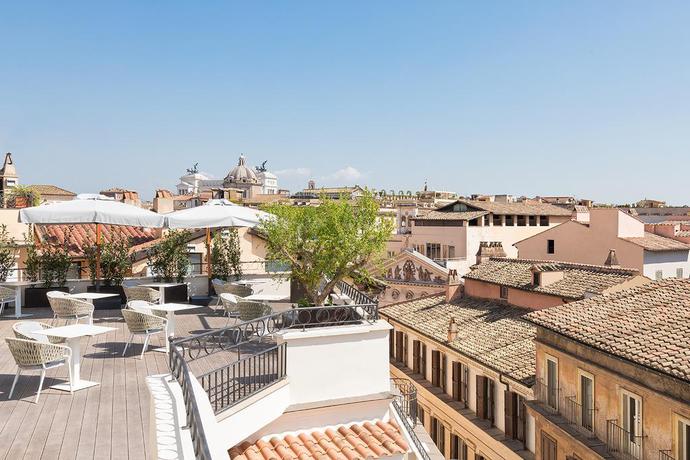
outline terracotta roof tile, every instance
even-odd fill
[[[372,458],[381,458],[409,452],[410,448],[400,433],[399,428],[392,422],[375,421],[334,428],[329,428],[324,431],[304,432],[297,435],[287,435],[282,438],[274,437],[267,441],[258,439],[255,443],[244,442],[228,450],[231,460],[360,460]]]
[[[33,189],[42,195],[47,195],[70,196],[76,196],[76,193],[69,191],[53,185],[43,184],[37,184],[31,185],[26,186]]]
[[[600,293],[609,288],[631,279],[640,274],[637,270],[604,266],[526,259],[492,258],[490,260],[473,266],[464,278],[504,285],[524,290],[573,299],[583,299],[586,292]],[[532,270],[533,266],[542,271],[563,271],[563,279],[544,286],[535,286],[532,282]]]
[[[69,251],[71,257],[83,257],[85,248],[95,245],[96,241],[96,226],[93,224],[74,224],[68,225],[57,224],[53,225],[35,225],[41,242],[60,245],[67,244]],[[129,239],[133,247],[156,240],[158,237],[156,230],[137,227],[102,225],[102,242],[110,242],[115,237],[123,237]]]
[[[391,305],[381,309],[380,314],[448,346],[484,365],[506,375],[527,386],[534,382],[535,374],[535,350],[533,342],[535,335],[535,327],[522,319],[530,310],[508,306],[504,304],[467,297],[460,298],[450,303],[445,300],[445,295],[437,295]],[[457,339],[450,343],[446,342],[448,325],[451,318],[455,319],[459,329]]]
[[[468,211],[487,211],[493,214],[500,215],[509,215],[562,216],[568,216],[573,215],[571,211],[563,207],[552,205],[547,203],[529,202],[500,203],[496,202],[469,200],[458,200],[453,203],[437,209],[440,211],[447,210],[453,210],[455,204],[463,204],[472,209],[468,209]]]
[[[690,279],[666,279],[616,293],[584,300],[531,313],[525,318],[533,323],[616,356],[626,359],[690,382]]]
[[[472,220],[490,213],[487,211],[476,211],[456,212],[448,211],[446,212],[442,211],[434,210],[429,212],[422,216],[415,217],[414,219],[415,221],[440,220],[459,220],[466,221]]]
[[[647,250],[652,251],[667,251],[690,250],[690,245],[673,239],[647,232],[645,232],[645,237],[631,237],[621,238],[642,247]]]

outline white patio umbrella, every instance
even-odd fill
[[[96,266],[97,270],[96,278],[100,279],[101,224],[103,224],[152,228],[161,228],[165,222],[164,216],[155,213],[139,207],[119,202],[109,197],[96,194],[80,194],[74,200],[48,203],[20,210],[19,219],[21,223],[42,224],[96,224],[97,262]]]
[[[262,220],[270,218],[271,214],[235,204],[225,199],[212,199],[203,205],[166,214],[167,227],[175,229],[184,228],[206,228],[207,269],[210,282],[211,268],[210,252],[211,238],[210,228],[239,227],[256,227]]]

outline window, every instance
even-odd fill
[[[539,225],[542,226],[548,226],[549,224],[549,216],[540,216],[539,219]]]
[[[514,226],[514,216],[512,215],[506,215],[505,218],[505,226]]]
[[[423,428],[424,426],[425,428],[425,412],[424,408],[420,405],[418,405],[417,413],[418,415],[418,419]]]
[[[558,411],[558,363],[557,359],[549,356],[547,356],[546,361],[545,373],[546,395],[546,402],[548,406]]]
[[[635,458],[639,458],[642,435],[642,401],[640,397],[623,390],[621,397],[621,412],[622,428],[629,434],[625,437],[631,439],[628,448]]]
[[[427,349],[426,344],[422,342],[421,344],[420,355],[420,367],[422,376],[425,378],[427,377]]]
[[[494,381],[484,376],[477,376],[477,399],[476,403],[477,411],[477,416],[483,419],[488,420],[494,425],[495,394],[495,386]]]
[[[440,381],[440,386],[444,392],[447,392],[447,355],[441,353]]]
[[[417,373],[421,373],[421,364],[420,366],[421,359],[420,352],[421,348],[420,345],[420,341],[416,340],[413,340],[413,372]]]
[[[483,216],[483,225],[485,226],[489,226],[490,224],[490,217],[488,214]]]
[[[677,422],[676,449],[676,458],[679,460],[690,460],[690,420],[679,418]]]
[[[683,268],[677,268],[676,271],[676,277],[679,278],[683,278],[684,274],[684,272]]]
[[[547,253],[550,254],[555,254],[555,240],[551,239],[548,239],[547,242]]]
[[[500,298],[503,299],[508,299],[508,291],[509,291],[507,286],[501,285],[500,288]]]
[[[525,398],[509,390],[505,390],[505,433],[508,438],[525,441],[526,411],[524,403]]]
[[[528,222],[529,226],[537,226],[537,217],[532,215],[530,217],[529,215]]]
[[[459,362],[452,362],[452,395],[453,399],[464,403],[466,408],[468,404],[468,392],[469,370],[468,366]]]
[[[580,411],[579,418],[580,425],[590,431],[594,431],[594,379],[592,375],[579,369],[578,373],[579,377],[578,392],[578,402]]]
[[[427,243],[426,246],[426,256],[432,259],[440,259],[441,257],[441,245],[438,243]]]
[[[541,432],[541,451],[542,453],[541,458],[544,460],[557,460],[557,444],[555,440],[546,434],[547,433]]]
[[[541,274],[542,273],[534,271],[532,277],[532,282],[534,286],[539,286],[540,284]]]
[[[493,226],[502,226],[503,224],[501,215],[493,215]]]
[[[436,418],[432,416],[431,419],[431,427],[430,434],[432,439],[441,453],[444,454],[445,452],[445,430],[444,426],[442,422]]]
[[[526,226],[526,216],[522,215],[518,215],[517,218],[517,225],[520,226]]]
[[[663,274],[662,270],[657,270],[655,273],[655,279],[657,280],[661,280],[663,278]]]
[[[451,438],[451,451],[450,460],[468,460],[468,453],[467,446],[462,438],[452,433]]]
[[[432,350],[432,385],[442,388],[445,392],[446,386],[446,375],[447,359],[446,355],[437,350]]]
[[[202,260],[202,253],[188,253],[189,260],[191,265],[190,264],[189,270],[190,274],[201,274],[203,265]]]
[[[404,333],[400,331],[395,331],[395,360],[399,362],[403,362],[404,350]]]
[[[450,259],[454,259],[455,257],[455,246],[451,245],[449,245],[448,248],[448,258]]]

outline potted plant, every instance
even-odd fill
[[[0,281],[6,281],[10,273],[14,268],[16,262],[16,258],[18,250],[18,247],[14,238],[9,233],[5,224],[1,224],[0,227]]]
[[[101,246],[100,269],[102,284],[98,284],[96,279],[97,247],[95,246],[88,247],[85,251],[91,284],[87,288],[87,292],[98,292],[119,294],[119,298],[107,299],[98,302],[97,306],[102,308],[115,307],[114,301],[118,306],[126,302],[126,296],[122,287],[122,282],[127,275],[131,273],[132,263],[132,257],[130,253],[130,243],[128,239],[123,237],[117,237]]]
[[[218,233],[213,238],[211,255],[212,277],[226,281],[234,277],[238,281],[242,276],[242,269],[240,259],[240,249],[238,231],[234,228],[230,228],[226,234]]]
[[[321,307],[326,305],[331,294],[338,283],[347,278],[365,279],[370,276],[369,271],[376,273],[392,229],[392,222],[378,218],[379,206],[369,191],[354,202],[344,197],[336,200],[324,198],[318,207],[296,207],[278,203],[268,206],[266,210],[276,217],[262,222],[260,230],[267,238],[267,258],[275,261],[289,263],[291,267],[289,277],[300,289],[299,297],[292,296],[293,303],[306,296],[308,302],[301,304]],[[318,319],[325,318],[324,322],[329,320],[330,313],[311,315]]]
[[[10,205],[16,208],[22,208],[39,205],[41,201],[41,197],[39,192],[30,186],[17,185],[10,189]]]
[[[155,279],[166,283],[182,283],[189,272],[191,265],[187,248],[187,244],[191,237],[191,232],[187,230],[169,230],[161,240],[149,248],[147,252],[148,265]],[[187,301],[187,287],[184,283],[177,286],[165,288],[166,292],[165,296],[167,301],[183,300]]]
[[[27,268],[26,272],[28,280],[35,282],[39,280],[43,280],[40,286],[35,286],[27,287],[25,291],[26,301],[26,307],[49,307],[49,303],[47,297],[47,292],[56,290],[66,292],[70,292],[66,285],[68,272],[72,263],[68,248],[64,245],[57,244],[53,245],[49,244],[37,248],[32,238],[28,243],[27,250]]]

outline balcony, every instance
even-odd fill
[[[534,396],[536,400],[543,404],[544,408],[556,414],[560,413],[559,408],[561,389],[557,387],[550,386],[542,379],[537,379],[537,380],[533,387]]]
[[[638,460],[643,458],[644,448],[644,435],[637,435],[625,429],[619,425],[617,419],[607,420],[607,438],[606,442],[608,452],[617,458],[624,460]]]
[[[674,456],[673,455],[671,450],[660,450],[659,453],[659,460],[676,460]]]
[[[562,414],[567,421],[582,433],[588,436],[595,436],[594,430],[595,412],[597,410],[592,407],[587,407],[577,402],[577,398],[574,396],[569,396],[564,399],[564,403],[562,407]]]

